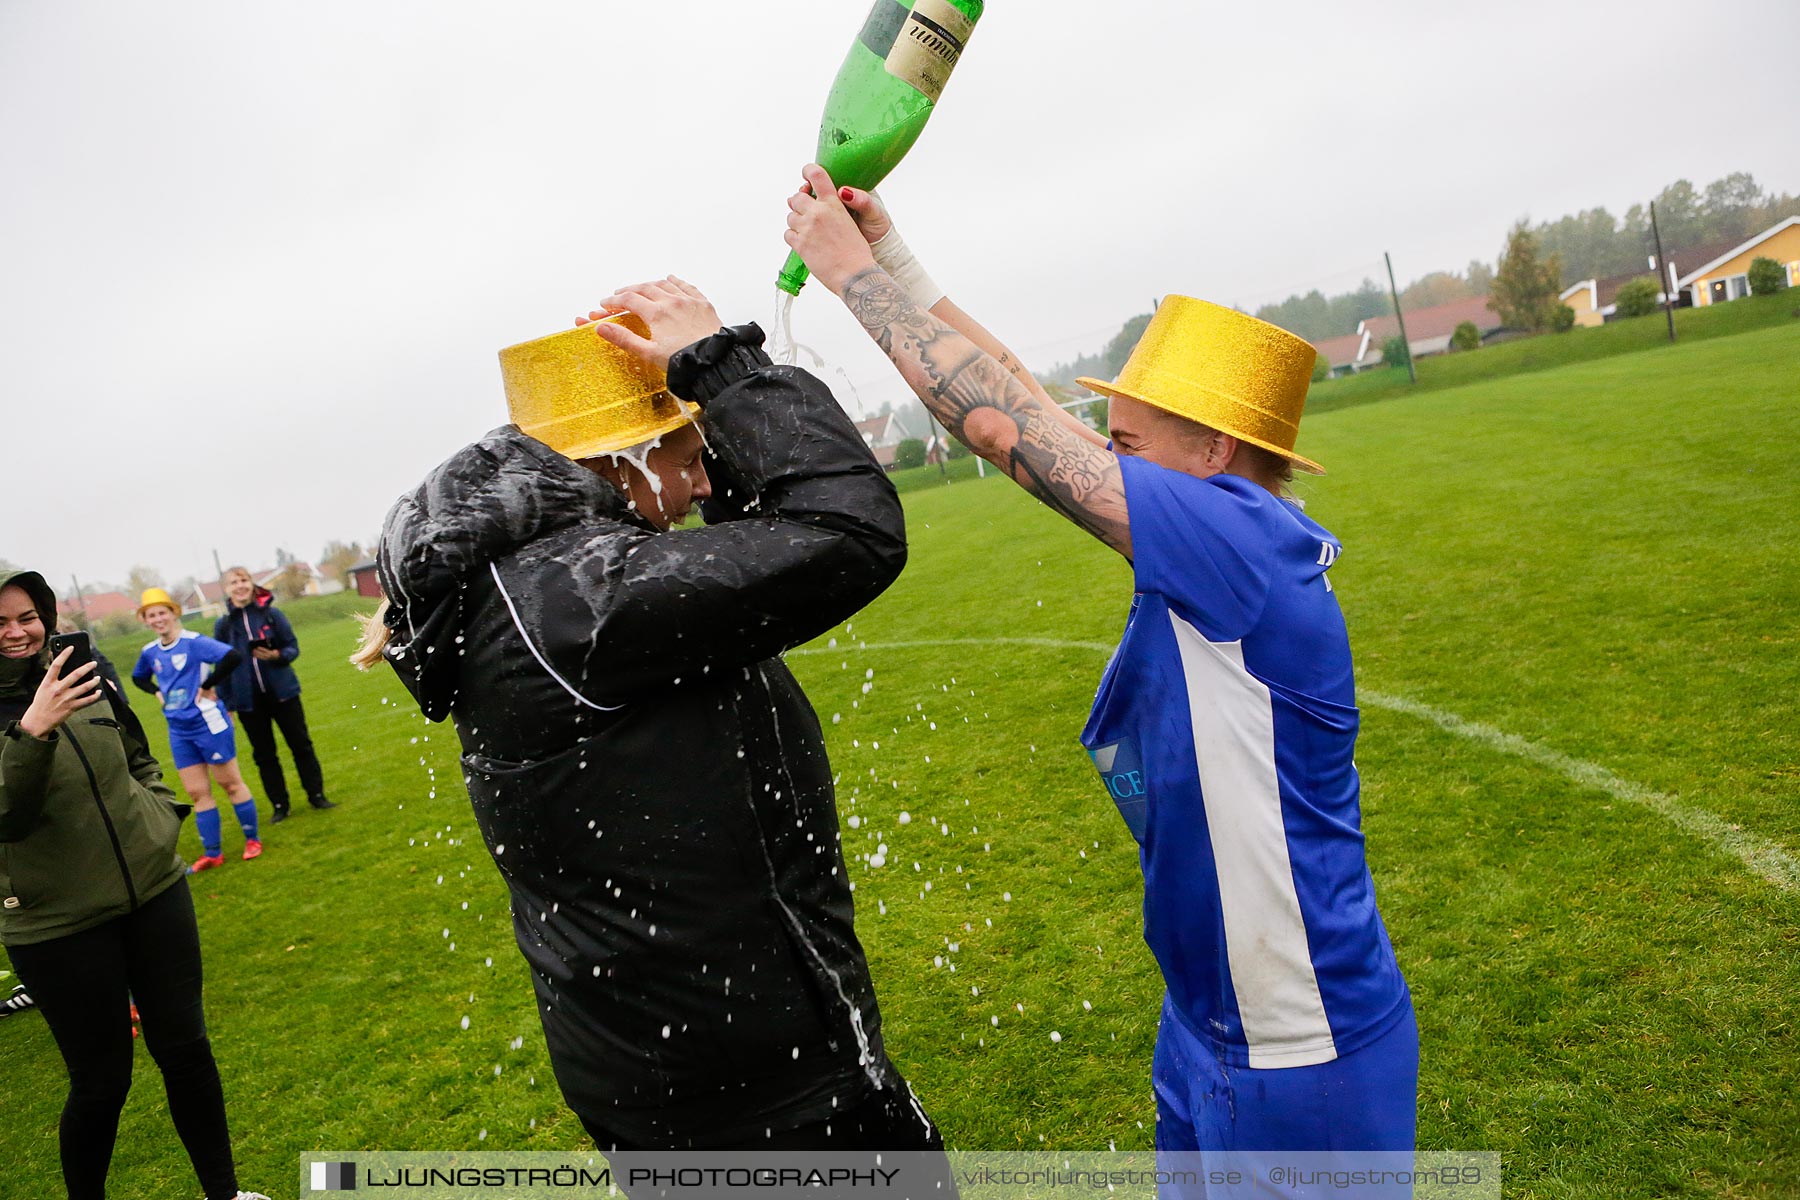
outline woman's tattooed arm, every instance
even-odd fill
[[[1129,559],[1131,544],[1122,476],[1113,453],[1073,432],[1002,365],[944,322],[918,307],[898,284],[878,267],[853,275],[843,287],[843,301],[896,366],[935,418],[953,435],[1049,505]]]

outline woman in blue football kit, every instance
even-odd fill
[[[169,730],[173,760],[183,787],[194,804],[194,821],[205,853],[191,865],[195,873],[223,865],[221,818],[211,791],[215,782],[224,789],[245,837],[243,859],[248,861],[261,855],[256,804],[239,771],[231,716],[213,693],[214,684],[237,667],[243,656],[229,645],[182,628],[178,607],[163,589],[148,589],[141,598],[139,617],[158,636],[145,646],[131,675],[138,688],[158,696]]]
[[[1132,562],[1136,584],[1130,620],[1101,684],[1083,740],[1142,851],[1145,935],[1168,985],[1152,1073],[1158,1111],[1157,1146],[1162,1151],[1410,1151],[1414,1144],[1419,1041],[1410,997],[1379,915],[1364,852],[1354,747],[1358,726],[1348,634],[1327,574],[1342,546],[1287,496],[1293,467],[1320,470],[1293,450],[1315,353],[1302,339],[1233,311],[1177,295],[1164,298],[1116,382],[1080,381],[1109,398],[1110,443],[1059,408],[991,335],[945,298],[899,241],[878,202],[807,167],[807,187],[790,199],[789,242],[871,333],[939,422],[975,452]]]

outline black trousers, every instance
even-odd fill
[[[173,1122],[209,1200],[232,1200],[238,1192],[221,1083],[204,1024],[200,949],[191,893],[185,878],[131,913],[89,930],[41,943],[7,947],[11,963],[37,1003],[70,1072],[70,1089],[61,1118],[60,1145],[63,1175],[70,1200],[102,1200],[122,1109],[131,1085],[134,1050],[129,1008],[136,1001],[148,1050],[160,1069]]]
[[[311,803],[318,804],[326,799],[321,769],[308,731],[301,696],[281,701],[260,693],[253,708],[236,714],[249,742],[265,796],[275,812],[286,812],[290,807],[289,795],[277,749],[275,730],[278,726],[292,757],[303,790]]]

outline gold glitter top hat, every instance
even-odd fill
[[[1283,329],[1233,310],[1185,296],[1169,295],[1160,304],[1116,381],[1110,384],[1083,377],[1076,382],[1098,393],[1133,399],[1221,431],[1279,454],[1310,473],[1323,474],[1323,467],[1293,451],[1316,354],[1310,343]]]
[[[140,603],[137,609],[137,614],[140,619],[148,608],[155,606],[163,606],[172,609],[178,616],[181,612],[181,607],[164,588],[153,587],[142,591],[140,598]]]
[[[600,338],[591,326],[581,326],[503,349],[499,356],[510,418],[522,431],[572,460],[578,460],[626,448],[661,436],[692,420],[695,410],[669,393],[662,373]],[[604,319],[623,324],[641,336],[649,336],[649,329],[635,314],[619,313]]]

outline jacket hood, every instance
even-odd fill
[[[390,604],[385,619],[392,633],[385,655],[431,721],[446,716],[454,694],[457,656],[453,649],[461,585],[494,561],[551,532],[601,516],[639,524],[618,491],[599,476],[510,425],[499,427],[438,466],[417,489],[401,498],[387,514],[377,557],[379,578]]]
[[[22,570],[0,581],[0,587],[17,586],[26,592],[45,621],[46,629],[53,632],[58,611],[58,602],[54,591],[39,572]]]
[[[28,703],[44,671],[43,655],[41,653],[26,659],[11,659],[0,657],[0,700],[16,699],[22,696]],[[54,591],[41,574],[34,571],[15,572],[0,582],[0,589],[15,585],[27,593],[44,624],[46,638],[56,630],[58,602]]]

